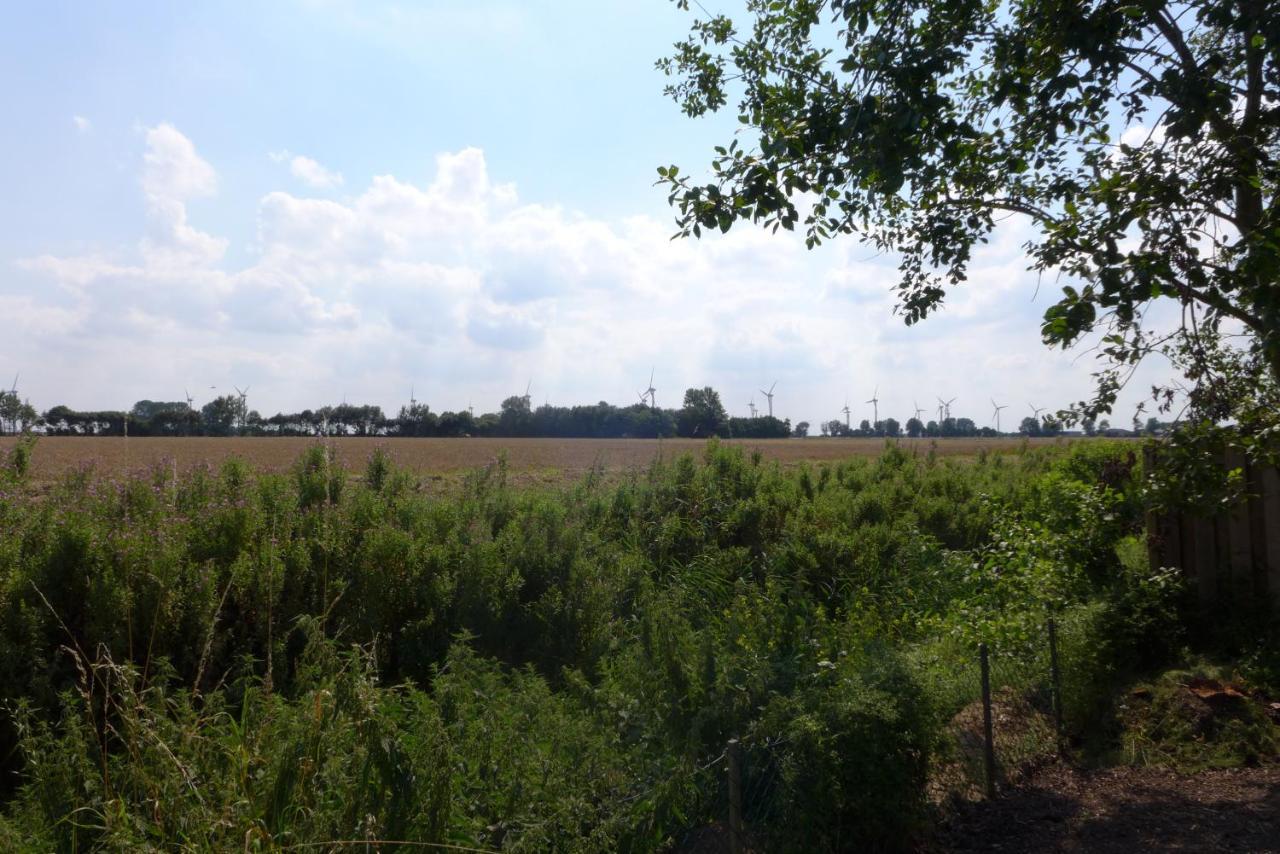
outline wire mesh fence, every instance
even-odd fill
[[[942,719],[942,736],[931,760],[927,798],[936,805],[957,800],[976,800],[991,797],[1042,765],[1061,756],[1068,748],[1071,708],[1086,702],[1089,643],[1085,624],[1049,621],[1027,640],[1002,644],[994,642],[943,653],[933,650],[935,658],[915,662],[930,673],[929,693]],[[697,784],[701,792],[699,815],[689,815],[687,829],[671,840],[671,850],[682,852],[750,852],[768,849],[767,829],[777,827],[792,800],[786,790],[796,782],[794,762],[787,765],[793,746],[784,737],[728,739],[722,752],[701,764]]]

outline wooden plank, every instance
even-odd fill
[[[1217,564],[1215,525],[1212,520],[1199,516],[1191,517],[1192,545],[1196,570],[1196,583],[1202,605],[1213,606],[1220,602],[1219,578],[1219,568]]]
[[[1217,578],[1216,591],[1220,602],[1229,607],[1234,604],[1234,584],[1229,547],[1230,541],[1229,520],[1226,512],[1219,512],[1212,518],[1213,534],[1213,561]]]
[[[1154,568],[1171,565],[1168,560],[1168,545],[1169,521],[1172,514],[1167,511],[1158,512],[1150,506],[1146,509],[1145,519],[1146,541],[1149,567]],[[1153,470],[1155,457],[1154,449],[1150,444],[1143,448],[1143,471],[1146,476]]]
[[[1162,517],[1162,523],[1160,532],[1162,537],[1161,548],[1162,554],[1160,562],[1153,564],[1153,568],[1160,566],[1181,568],[1185,575],[1188,570],[1184,557],[1182,546],[1182,533],[1181,514],[1174,512],[1165,512]]]
[[[1259,474],[1262,487],[1262,526],[1265,533],[1264,548],[1267,586],[1276,607],[1280,609],[1280,470],[1274,467],[1268,467]]]
[[[1249,464],[1247,486],[1248,492],[1248,517],[1250,533],[1253,586],[1254,596],[1265,602],[1268,595],[1268,584],[1266,576],[1266,537],[1263,508],[1263,487],[1261,470],[1257,465]]]
[[[1233,503],[1225,515],[1226,541],[1223,545],[1227,554],[1226,558],[1230,566],[1232,594],[1234,601],[1240,604],[1252,602],[1254,594],[1254,574],[1247,498],[1243,498]],[[1247,476],[1247,460],[1243,452],[1234,449],[1227,452],[1225,463],[1228,471],[1239,469],[1242,475]]]
[[[1197,590],[1197,596],[1203,605],[1204,599],[1200,578],[1201,574],[1196,560],[1195,537],[1195,527],[1193,518],[1184,512],[1177,512],[1172,518],[1179,535],[1179,550],[1182,560],[1182,569],[1190,585]]]

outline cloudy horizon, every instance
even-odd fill
[[[725,236],[671,241],[674,225],[653,168],[672,161],[699,175],[725,124],[691,122],[661,98],[662,77],[651,66],[687,22],[662,4],[639,12],[618,8],[599,34],[638,32],[611,60],[604,87],[580,74],[608,55],[597,42],[571,37],[548,45],[549,24],[513,5],[484,3],[494,23],[472,32],[474,55],[419,56],[404,29],[419,32],[425,50],[441,40],[427,10],[406,18],[397,5],[331,3],[293,3],[294,18],[254,22],[315,37],[304,49],[290,39],[272,63],[234,46],[253,10],[215,20],[158,12],[149,33],[169,49],[103,43],[106,21],[51,9],[27,11],[34,29],[62,40],[45,52],[3,35],[16,54],[0,62],[41,83],[45,97],[0,95],[32,138],[5,142],[4,175],[18,190],[1,202],[0,313],[12,320],[0,348],[0,380],[21,372],[19,391],[41,411],[59,403],[82,409],[128,408],[136,399],[181,400],[186,389],[200,402],[240,385],[263,415],[349,401],[397,411],[413,393],[433,409],[490,411],[531,382],[533,404],[633,403],[653,368],[659,406],[677,407],[686,387],[712,385],[734,415],[776,380],[775,413],[794,422],[836,419],[847,399],[855,422],[872,416],[868,400],[878,387],[879,412],[905,421],[916,403],[928,411],[938,396],[958,398],[954,413],[988,424],[992,397],[1007,405],[1005,428],[1037,406],[1062,407],[1090,394],[1091,353],[1048,350],[1039,341],[1039,318],[1062,284],[1028,271],[1021,224],[1006,222],[975,256],[968,284],[950,293],[942,313],[910,328],[893,314],[896,262],[847,236],[808,252],[800,236],[738,226]],[[579,73],[566,84],[554,70],[543,84],[570,103],[563,126],[512,100],[512,75],[541,67],[549,52]],[[417,110],[452,119],[447,128],[405,117],[406,93],[335,84],[326,44],[376,66],[359,70],[418,92]],[[309,106],[290,121],[249,98],[198,99],[211,88],[292,93]],[[1112,421],[1124,425],[1162,367],[1153,362],[1123,395]],[[97,47],[77,54],[77,39]]]

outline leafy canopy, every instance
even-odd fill
[[[985,241],[997,222],[1012,216],[1030,222],[1034,236],[1027,248],[1032,270],[1065,274],[1074,283],[1044,315],[1044,342],[1064,347],[1097,332],[1102,363],[1096,397],[1081,407],[1086,414],[1107,408],[1144,354],[1165,351],[1197,382],[1214,379],[1214,353],[1230,349],[1269,385],[1280,377],[1280,165],[1280,5],[1262,0],[1205,0],[1179,4],[1145,0],[746,0],[747,25],[701,10],[688,38],[658,64],[673,80],[666,90],[690,117],[722,109],[735,97],[743,132],[716,152],[709,183],[694,183],[675,166],[658,168],[685,237],[747,220],[774,229],[803,227],[810,248],[837,234],[852,233],[901,257],[898,309],[910,325],[941,306],[947,288],[965,281],[974,246]],[[1144,327],[1144,313],[1162,297],[1182,305],[1182,325],[1164,333]],[[1223,339],[1240,333],[1245,344],[1233,350]]]

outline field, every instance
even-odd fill
[[[339,438],[328,440],[341,463],[351,472],[361,472],[374,448],[382,447],[396,465],[422,475],[447,475],[484,466],[506,451],[509,469],[523,480],[555,480],[575,478],[597,464],[612,472],[646,466],[659,456],[669,459],[685,452],[701,453],[707,442],[699,439],[521,439],[517,438],[417,439]],[[50,480],[69,470],[91,463],[101,472],[140,471],[176,463],[180,471],[238,456],[260,471],[281,471],[289,468],[317,439],[299,438],[190,438],[42,437],[33,452],[32,473],[37,480]],[[809,439],[725,441],[725,445],[740,445],[786,465],[877,456],[886,448],[884,439]],[[1069,439],[900,439],[899,446],[910,453],[926,454],[934,447],[938,456],[975,457],[981,450],[1012,452],[1024,446],[1064,445]],[[0,454],[6,457],[16,438],[0,438]]]

